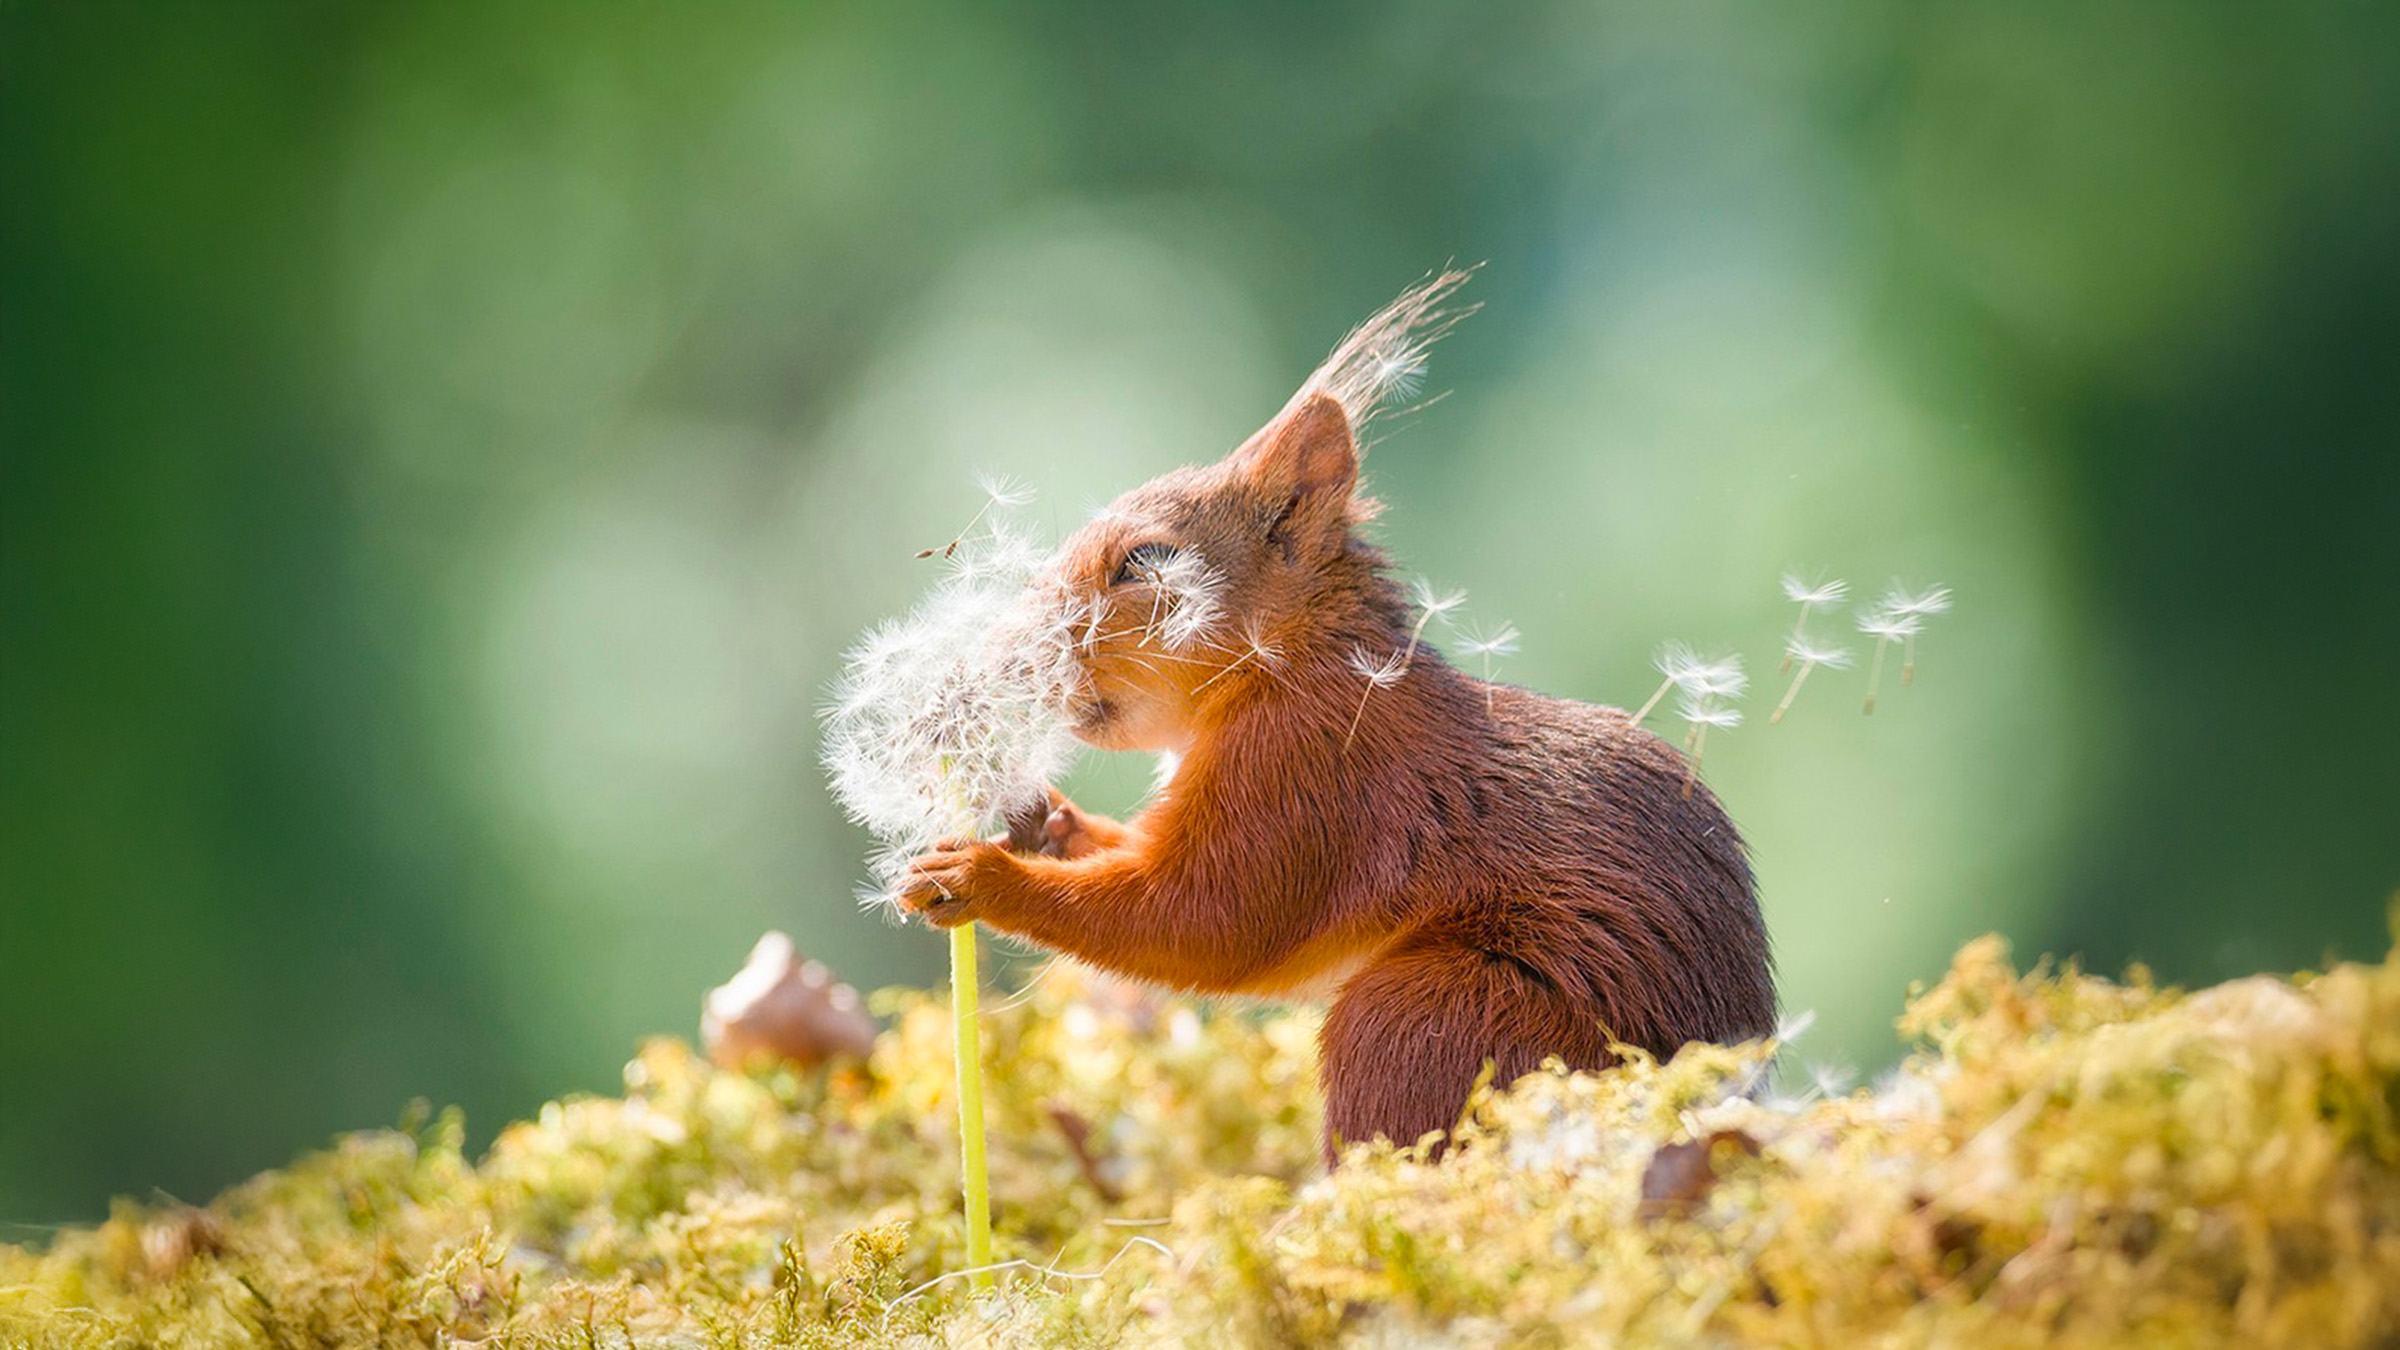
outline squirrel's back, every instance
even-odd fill
[[[1381,716],[1362,729],[1349,757],[1373,787],[1354,798],[1356,815],[1342,826],[1376,838],[1365,854],[1405,877],[1388,901],[1394,942],[1436,926],[1463,945],[1518,964],[1603,1019],[1616,1038],[1666,1055],[1689,1039],[1732,1040],[1769,1034],[1775,1021],[1771,961],[1746,850],[1729,816],[1683,755],[1615,709],[1478,681],[1428,655],[1401,687],[1378,694]]]

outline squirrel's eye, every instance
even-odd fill
[[[1112,578],[1111,585],[1122,585],[1154,576],[1157,570],[1177,552],[1175,546],[1162,542],[1147,542],[1136,546],[1128,551]]]

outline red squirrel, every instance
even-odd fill
[[[1060,548],[1050,583],[1093,613],[1158,614],[1167,563],[1206,564],[1215,637],[1170,653],[1151,624],[1098,625],[1077,648],[1089,692],[1076,707],[1076,735],[1097,748],[1171,753],[1174,771],[1137,815],[1121,822],[1086,812],[1053,791],[1048,815],[1004,840],[950,840],[915,860],[900,904],[942,927],[976,921],[1134,979],[1198,993],[1331,1000],[1319,1045],[1329,1161],[1343,1144],[1381,1136],[1403,1145],[1454,1125],[1487,1062],[1504,1084],[1556,1057],[1575,1069],[1608,1066],[1612,1040],[1666,1056],[1690,1040],[1728,1041],[1770,1034],[1775,1004],[1769,948],[1743,843],[1726,813],[1677,752],[1620,711],[1475,679],[1439,657],[1380,550],[1361,535],[1376,506],[1360,493],[1357,427],[1394,371],[1411,374],[1436,302],[1465,278],[1449,273],[1414,291],[1356,332],[1275,417],[1217,464],[1174,470],[1126,493]]]

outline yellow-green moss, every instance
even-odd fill
[[[2400,1338],[2400,962],[2289,980],[2251,978],[2190,995],[2074,974],[2018,976],[1988,938],[1971,945],[1901,1022],[1922,1047],[1878,1091],[1796,1102],[1757,1089],[1768,1048],[1704,1049],[1599,1075],[1543,1074],[1478,1098],[1458,1149],[1436,1166],[1389,1147],[1357,1150],[1330,1179],[1318,1174],[1308,1018],[1214,1015],[1093,994],[1064,973],[991,1012],[987,1025],[993,1185],[1003,1255],[1023,1261],[980,1301],[953,1274],[962,1263],[947,1027],[939,1001],[903,996],[869,1067],[756,1079],[712,1071],[678,1041],[651,1042],[628,1068],[624,1098],[564,1100],[504,1132],[480,1163],[462,1157],[455,1118],[359,1136],[227,1192],[204,1211],[121,1208],[109,1222],[36,1251],[0,1246],[0,1343],[45,1347],[624,1346],[1460,1344],[1465,1345],[2374,1345]]]

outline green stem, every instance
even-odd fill
[[[992,1289],[995,1277],[987,1268],[993,1264],[989,1185],[986,1162],[978,1020],[978,954],[975,924],[965,923],[950,929],[954,1024],[968,1265],[977,1272],[969,1277],[976,1290]]]

